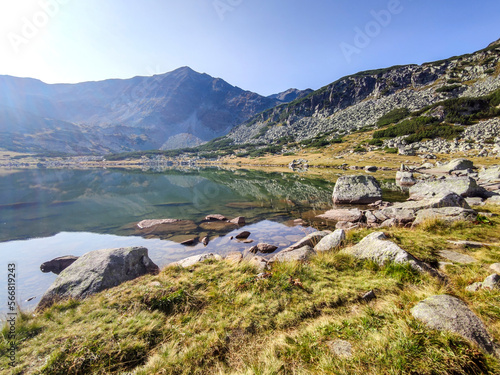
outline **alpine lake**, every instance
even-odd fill
[[[212,167],[204,168],[148,170],[130,169],[26,169],[5,171],[0,174],[0,252],[4,285],[0,303],[0,313],[5,314],[7,307],[7,270],[9,264],[16,264],[16,300],[23,310],[32,310],[58,275],[41,272],[39,265],[54,258],[67,255],[79,256],[90,251],[107,248],[143,246],[149,250],[149,256],[160,268],[186,257],[209,252],[223,255],[236,251],[242,252],[261,241],[278,246],[276,253],[310,233],[322,229],[333,229],[333,224],[314,218],[332,207],[332,193],[335,179],[344,172],[339,170],[309,174],[286,170],[276,171],[237,169]],[[372,173],[383,186],[383,200],[402,201],[408,196],[396,187],[394,182],[377,173]],[[169,231],[140,230],[137,225],[142,219],[182,219],[182,224],[170,226]],[[204,217],[211,214],[221,214],[229,219],[244,216],[247,224],[240,226],[219,222],[207,222]],[[236,240],[235,236],[244,230],[252,233],[246,241]],[[195,238],[194,245],[182,245],[181,242]],[[198,240],[209,237],[209,242],[206,246]]]

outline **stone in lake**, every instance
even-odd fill
[[[246,223],[245,217],[240,216],[235,218],[231,220],[230,219],[230,223],[236,224],[239,225],[245,225]]]
[[[247,239],[251,234],[251,233],[247,231],[244,231],[240,233],[235,236],[236,239]]]
[[[210,231],[229,231],[238,227],[237,225],[226,221],[208,221],[200,224],[200,227],[205,230]]]
[[[205,220],[212,221],[226,221],[227,219],[226,217],[220,214],[210,214],[212,215],[207,215],[205,218]]]
[[[42,263],[40,267],[40,270],[45,273],[51,272],[58,275],[65,269],[75,262],[79,258],[76,256],[61,256],[63,257],[58,257],[46,262]]]
[[[170,219],[153,219],[151,220],[146,220],[140,221],[137,225],[141,234],[152,234],[156,235],[163,234],[168,234],[178,232],[183,232],[196,230],[197,226],[194,222],[190,220]]]
[[[203,245],[207,246],[209,242],[209,238],[210,237],[206,236],[202,238],[201,241]]]
[[[119,285],[124,282],[131,280],[146,274],[155,274],[159,272],[158,266],[149,258],[147,249],[143,247],[130,247],[126,248],[106,249],[88,252],[80,257],[60,274],[55,281],[44,294],[37,308],[42,309],[47,308],[57,301],[71,298],[82,299],[99,292]]]
[[[194,245],[197,239],[196,238],[193,238],[186,240],[180,243],[181,245],[188,246]]]
[[[255,254],[258,252],[264,253],[266,254],[274,252],[278,247],[274,245],[272,245],[265,243],[260,243],[256,245],[251,247],[248,251]]]
[[[317,218],[328,220],[337,221],[356,222],[360,221],[363,217],[363,212],[357,208],[351,209],[334,209],[326,211],[325,213],[317,216]]]
[[[334,204],[370,204],[382,199],[382,191],[376,179],[373,176],[359,175],[357,176],[341,176],[337,181],[334,188],[332,197]]]

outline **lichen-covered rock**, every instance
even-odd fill
[[[332,197],[334,204],[370,204],[382,199],[382,191],[379,184],[373,176],[359,175],[357,176],[341,176],[337,181],[334,188]]]
[[[130,247],[126,248],[107,249],[92,251],[81,256],[73,263],[69,267],[62,271],[55,281],[44,294],[37,308],[42,309],[47,307],[60,300],[70,298],[82,299],[106,289],[112,288],[125,282],[146,274],[153,274],[159,272],[159,268],[148,256],[148,250],[143,247]]]
[[[340,253],[347,254],[359,259],[367,259],[375,262],[380,265],[390,262],[401,264],[408,264],[414,269],[420,272],[428,272],[438,277],[438,273],[425,263],[418,260],[412,255],[391,241],[389,241],[383,232],[374,232],[365,237],[356,245],[341,250]]]
[[[422,321],[429,327],[433,329],[449,331],[459,335],[474,343],[487,353],[499,355],[498,351],[484,324],[469,308],[463,301],[455,297],[448,295],[434,295],[420,302],[414,307],[411,310],[412,315],[417,319]]]
[[[418,225],[428,220],[433,219],[438,219],[450,224],[457,221],[468,221],[472,222],[476,220],[477,216],[477,212],[471,209],[466,209],[459,207],[445,207],[441,208],[434,208],[426,209],[418,211],[416,218],[413,225]]]
[[[458,170],[465,170],[474,168],[473,162],[467,159],[460,158],[458,159],[454,159],[449,162],[445,165],[444,164],[443,168],[445,171],[450,172]]]
[[[304,261],[309,259],[312,255],[317,254],[312,247],[306,245],[300,248],[288,251],[282,251],[277,254],[272,258],[270,259],[269,263],[279,262],[300,261]]]
[[[321,239],[319,243],[313,249],[318,252],[321,251],[326,251],[340,247],[342,243],[346,238],[345,231],[342,229],[336,229],[333,233],[329,234]]]
[[[409,189],[410,199],[416,200],[420,200],[436,196],[442,196],[446,195],[450,192],[453,192],[463,197],[487,197],[487,191],[483,188],[477,185],[477,181],[470,177],[465,176],[463,177],[458,177],[441,180],[423,181],[416,184]]]
[[[486,169],[479,172],[479,179],[489,181],[500,181],[500,166],[497,165]]]

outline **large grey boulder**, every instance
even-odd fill
[[[473,169],[474,167],[473,162],[467,159],[460,158],[458,159],[454,159],[449,162],[442,167],[445,171],[450,172],[452,172],[458,170],[464,170]]]
[[[312,247],[306,245],[300,248],[289,251],[282,251],[280,252],[270,259],[269,263],[280,262],[300,261],[304,261],[308,260],[311,256],[317,254]]]
[[[477,185],[477,182],[473,178],[465,176],[466,177],[458,177],[441,180],[427,181],[422,181],[409,188],[410,197],[409,198],[413,200],[420,200],[436,196],[442,196],[446,195],[450,192],[453,192],[463,197],[487,197],[488,193],[485,189]]]
[[[402,187],[409,187],[415,185],[417,182],[412,172],[404,171],[397,171],[396,176],[396,184]]]
[[[477,212],[471,209],[467,209],[459,207],[444,207],[442,208],[434,208],[426,209],[418,211],[416,218],[413,225],[417,225],[421,224],[427,220],[434,219],[441,220],[449,224],[459,221],[468,221],[472,222],[476,220],[477,216]]]
[[[318,252],[321,251],[326,251],[340,247],[343,241],[345,241],[346,237],[345,231],[342,229],[337,229],[332,233],[322,238],[320,242],[313,249]]]
[[[445,331],[449,331],[459,335],[475,344],[486,352],[498,356],[499,352],[495,345],[484,324],[468,307],[463,301],[455,297],[447,295],[434,295],[420,302],[410,310],[412,314],[416,319],[423,321],[429,328]]]
[[[418,260],[412,255],[391,241],[389,241],[383,232],[374,232],[362,239],[358,244],[341,250],[340,253],[351,255],[359,259],[364,259],[371,260],[380,265],[382,265],[388,262],[393,262],[399,264],[408,264],[414,269],[420,272],[428,272],[436,276],[438,276],[436,271],[426,264]]]
[[[374,177],[365,175],[360,175],[356,176],[341,176],[337,181],[334,188],[332,197],[334,204],[370,204],[382,199],[382,191],[379,184]]]
[[[159,268],[148,256],[148,250],[143,247],[130,247],[126,248],[107,249],[92,251],[81,256],[73,263],[69,267],[62,271],[55,281],[44,294],[37,308],[42,309],[47,307],[60,300],[71,298],[82,299],[99,292],[119,285],[124,282],[131,280],[146,274],[154,274],[159,272]]]

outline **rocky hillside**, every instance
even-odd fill
[[[0,76],[0,147],[8,150],[19,151],[55,151],[73,153],[99,153],[154,149],[168,149],[196,145],[227,133],[230,129],[256,114],[281,102],[277,99],[267,98],[231,85],[221,79],[198,73],[186,66],[169,73],[147,77],[136,77],[124,80],[111,80],[73,84],[46,84],[38,80],[5,76]]]
[[[300,90],[293,88],[277,94],[270,95],[269,98],[279,100],[280,102],[287,103],[291,102],[295,100],[301,99],[312,93],[313,91],[312,89]]]
[[[452,98],[477,97],[489,94],[500,87],[500,80],[497,76],[500,72],[500,40],[491,44],[486,48],[474,53],[419,65],[394,66],[389,68],[362,72],[342,78],[310,94],[304,98],[267,110],[231,131],[227,137],[237,144],[252,143],[275,143],[284,137],[298,141],[326,135],[331,139],[337,139],[343,135],[352,131],[374,126],[382,116],[395,109],[405,109],[409,112],[417,111],[427,106]]]

